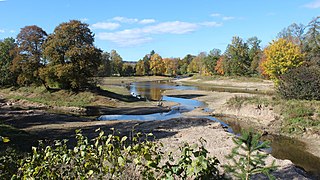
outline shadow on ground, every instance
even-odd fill
[[[182,95],[167,95],[170,97],[183,98],[187,99],[191,99],[199,97],[206,96],[202,94],[184,94]]]
[[[130,95],[123,95],[112,92],[105,90],[102,89],[98,87],[94,87],[96,88],[90,88],[90,92],[95,93],[95,94],[103,96],[108,97],[119,100],[120,101],[129,102],[146,101],[146,99],[145,98],[141,98],[139,99]]]

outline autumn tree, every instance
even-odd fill
[[[39,77],[39,69],[46,63],[42,56],[43,51],[42,46],[45,41],[47,37],[47,33],[41,28],[37,26],[33,25],[34,26],[26,26],[22,28],[20,32],[17,36],[16,41],[17,45],[15,51],[15,56],[11,67],[11,71],[17,74],[19,74],[17,78],[17,84],[21,85],[40,84],[41,80]]]
[[[98,74],[96,75],[101,76],[111,76],[112,70],[110,58],[110,53],[106,52],[103,52],[101,55],[101,63],[98,69]]]
[[[122,57],[115,51],[117,50],[112,50],[110,54],[111,63],[112,69],[112,74],[117,75],[122,75],[123,61]]]
[[[191,73],[197,73],[202,74],[206,72],[205,67],[203,62],[205,57],[207,56],[206,52],[201,52],[196,56],[194,57],[188,66],[188,72]]]
[[[165,70],[164,74],[170,76],[174,76],[178,74],[179,66],[179,60],[181,59],[177,58],[164,58],[163,61]]]
[[[14,74],[10,71],[10,67],[14,58],[13,53],[13,51],[16,45],[15,42],[16,41],[12,38],[6,38],[2,41],[0,41],[0,86],[9,85],[13,85],[16,83],[15,74]]]
[[[224,61],[225,57],[222,55],[223,56],[219,56],[221,57],[219,58],[215,67],[215,70],[218,74],[223,75],[225,74],[224,69]]]
[[[303,55],[299,46],[292,43],[284,39],[281,38],[277,40],[272,42],[264,51],[266,58],[265,62],[264,60],[262,66],[264,69],[266,74],[276,83],[278,83],[279,76],[286,73],[289,69],[292,69],[299,66],[303,64]]]
[[[88,24],[83,23],[77,20],[72,20],[68,22],[62,23],[55,28],[53,34],[50,35],[44,45],[44,54],[48,61],[47,66],[41,69],[40,77],[46,82],[46,85],[55,85],[61,88],[66,89],[78,90],[89,85],[91,79],[95,74],[100,64],[101,56],[101,51],[94,46],[94,36],[90,29]]]
[[[153,75],[163,75],[163,74],[165,70],[165,69],[162,57],[158,54],[156,53],[152,55],[150,61],[150,69]]]
[[[136,75],[141,76],[146,75],[145,72],[145,70],[144,61],[140,59],[137,63],[135,67]]]
[[[231,44],[228,45],[226,50],[224,54],[225,58],[224,59],[224,68],[225,66],[224,73],[227,75],[235,75],[239,76],[244,75],[248,75],[250,72],[251,63],[248,50],[249,50],[248,44],[243,41],[240,37],[235,36],[232,40]]]
[[[134,75],[135,71],[133,65],[132,65],[128,63],[124,63],[122,69],[122,76],[130,76]]]

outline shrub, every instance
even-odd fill
[[[217,167],[220,162],[214,157],[208,157],[208,151],[204,148],[202,140],[202,146],[198,147],[192,147],[187,144],[180,148],[181,152],[179,159],[175,159],[169,153],[169,160],[165,158],[164,154],[161,150],[162,145],[154,141],[149,141],[150,137],[154,138],[152,134],[147,134],[137,133],[129,138],[126,136],[121,137],[114,134],[105,135],[103,131],[99,131],[99,135],[95,138],[91,140],[86,137],[79,130],[76,132],[77,144],[71,149],[67,147],[67,140],[59,141],[55,141],[54,146],[46,146],[41,142],[38,148],[32,147],[32,153],[22,160],[20,164],[11,162],[13,155],[7,154],[0,157],[0,171],[8,169],[12,170],[0,175],[0,179],[4,178],[6,179],[13,175],[13,179],[173,179],[177,177],[184,179],[188,178],[197,179],[219,179],[220,177]]]
[[[279,81],[278,92],[283,98],[288,99],[314,100],[320,100],[320,68],[319,66],[315,66],[309,67],[302,66],[291,70],[289,71],[285,74],[281,76]]]

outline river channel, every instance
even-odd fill
[[[176,97],[172,97],[163,95],[164,90],[207,90],[207,87],[195,86],[190,86],[180,85],[166,81],[159,81],[157,82],[139,82],[131,83],[128,87],[132,95],[138,98],[144,98],[151,101],[159,101],[160,104],[162,100],[163,101],[170,101],[179,104],[171,108],[171,111],[164,113],[159,113],[143,115],[107,115],[99,117],[99,120],[166,120],[174,118],[183,117],[185,112],[188,112],[200,107],[206,111],[210,111],[203,102],[188,98]],[[310,174],[320,179],[320,158],[313,155],[305,150],[305,144],[297,140],[291,138],[280,136],[269,135],[267,139],[271,141],[271,153],[275,158],[282,159],[288,159],[292,161],[295,165],[302,168]],[[215,118],[211,116],[198,116],[196,117],[207,118],[220,123],[229,130],[228,131],[236,134],[240,132],[242,128],[240,124],[235,120],[228,120],[228,122],[224,122]]]

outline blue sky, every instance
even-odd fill
[[[42,28],[48,33],[52,33],[55,27],[61,23],[74,19],[80,20],[88,24],[95,35],[95,45],[105,51],[116,50],[125,60],[134,61],[141,59],[146,54],[153,50],[163,57],[183,57],[188,54],[196,55],[203,51],[207,52],[214,48],[224,51],[233,36],[239,36],[245,39],[255,36],[262,40],[262,46],[266,46],[271,40],[276,38],[277,33],[292,23],[299,23],[306,24],[315,17],[320,15],[320,0],[152,0],[60,0],[0,0],[0,39],[8,37],[16,37],[22,27],[29,25],[36,25]]]

